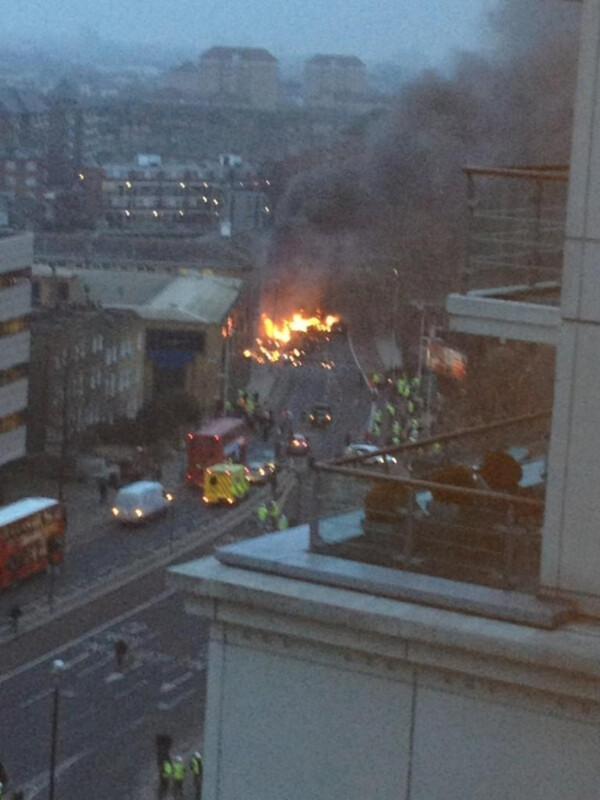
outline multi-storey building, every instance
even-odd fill
[[[30,234],[0,238],[0,466],[24,456],[26,449],[26,420],[28,401],[28,381],[30,354],[30,339],[29,322],[31,307],[31,267],[33,260],[33,239]]]
[[[357,56],[330,55],[315,55],[305,63],[303,82],[303,95],[305,105],[331,108],[347,105],[362,99],[366,93],[366,66]]]
[[[224,47],[216,46],[201,54],[199,68],[199,94],[206,101],[212,104],[246,108],[270,109],[275,107],[279,100],[279,82],[277,61],[273,55],[263,48],[233,47]]]
[[[78,98],[75,91],[64,81],[56,89],[49,101],[49,112],[47,146],[48,170],[48,179],[50,187],[71,187],[77,179],[77,174],[86,164],[93,164],[98,143],[97,116],[95,109]]]
[[[19,198],[27,198],[40,203],[43,199],[46,183],[45,159],[41,157],[38,151],[8,150],[0,153],[0,191],[12,200]]]
[[[102,187],[103,205],[105,220],[109,225],[121,227],[148,227],[153,228],[191,225],[207,229],[215,227],[223,210],[223,194],[218,182],[214,181],[215,173],[214,166],[195,164],[163,164],[160,156],[138,155],[136,164],[108,164],[103,167],[105,176]]]
[[[31,148],[42,149],[45,145],[49,123],[48,106],[41,96],[31,91],[6,87],[0,87],[0,146],[14,148]]]
[[[142,405],[144,373],[144,333],[142,320],[132,311],[99,309],[88,303],[74,303],[67,300],[74,288],[80,289],[70,274],[52,273],[49,268],[36,268],[38,274],[35,279],[38,290],[35,294],[39,306],[34,312],[31,325],[31,373],[29,449],[35,451],[70,448],[87,428],[98,423],[111,424],[120,419],[134,419]]]

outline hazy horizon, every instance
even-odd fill
[[[197,57],[202,51],[214,45],[264,47],[280,59],[302,58],[318,52],[355,55],[370,63],[415,60],[434,65],[443,64],[459,50],[483,50],[489,47],[492,37],[486,17],[497,4],[496,0],[480,0],[476,3],[466,3],[462,0],[407,0],[402,4],[387,0],[375,6],[362,0],[330,0],[327,4],[314,0],[290,0],[284,6],[271,0],[257,0],[252,4],[238,0],[230,0],[226,7],[221,4],[211,3],[200,12],[196,0],[180,0],[176,7],[161,0],[130,0],[126,3],[108,0],[55,0],[24,0],[4,12],[0,43],[13,51],[59,51],[67,57],[94,59],[114,51],[126,56],[128,48],[151,55],[155,46],[157,60],[171,54],[173,58]]]

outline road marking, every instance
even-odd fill
[[[117,699],[122,699],[128,696],[139,689],[145,688],[148,684],[148,681],[144,679],[141,681],[137,681],[121,692],[115,693],[114,698]]]
[[[124,676],[123,672],[113,672],[104,678],[104,682],[107,684],[122,680],[123,680]]]
[[[20,709],[24,709],[50,696],[53,692],[53,688],[48,688],[34,695],[20,704]]]
[[[49,770],[46,770],[27,781],[19,787],[24,793],[28,800],[32,800],[42,792],[44,792],[49,784],[50,776]],[[57,778],[93,751],[91,748],[87,748],[79,753],[63,761],[57,766],[56,773]]]
[[[88,632],[50,651],[39,657],[21,665],[5,675],[0,677],[0,686],[12,679],[21,675],[29,670],[34,668],[45,662],[99,634],[119,623],[144,611],[176,594],[175,589],[167,589],[160,594],[133,609],[131,609]],[[79,674],[84,673],[83,669]]]
[[[159,711],[171,711],[183,702],[192,696],[197,693],[198,689],[194,688],[180,695],[169,702],[162,701],[156,704]]]
[[[172,681],[163,683],[159,690],[162,693],[167,693],[172,691],[182,684],[186,682],[196,675],[192,671],[184,673],[177,678]]]

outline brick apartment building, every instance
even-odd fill
[[[303,95],[305,106],[333,108],[351,103],[363,98],[366,94],[366,66],[357,56],[331,55],[324,55],[318,54],[309,59],[305,64],[303,79]]]
[[[203,53],[200,58],[199,69],[199,95],[211,104],[245,108],[268,109],[275,108],[279,101],[279,84],[278,63],[274,56],[263,48],[227,47],[216,46]]]

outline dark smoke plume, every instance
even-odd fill
[[[302,297],[305,283],[310,283],[312,296],[320,292],[327,302],[336,301],[342,313],[365,320],[370,308],[373,325],[389,323],[381,305],[389,305],[394,280],[399,280],[401,299],[439,300],[454,288],[465,235],[465,184],[461,169],[465,164],[497,165],[568,162],[576,70],[580,5],[559,0],[502,0],[490,21],[498,47],[486,56],[463,52],[456,57],[451,78],[430,70],[401,89],[388,115],[365,128],[362,153],[350,163],[335,161],[292,180],[278,210],[278,224],[273,247],[273,263],[290,297]]]

